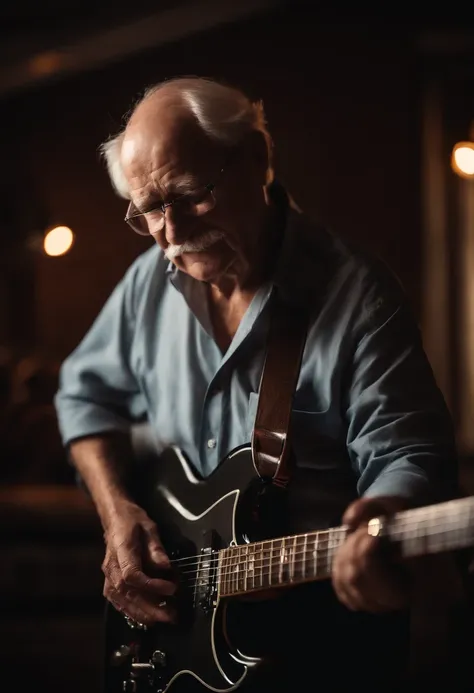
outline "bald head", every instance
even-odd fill
[[[142,100],[133,113],[124,131],[120,155],[121,162],[126,176],[133,175],[134,165],[141,162],[146,158],[153,161],[165,159],[172,165],[184,156],[188,157],[194,150],[198,149],[197,155],[202,157],[205,149],[212,146],[212,142],[202,130],[193,114],[186,105],[179,91],[171,86],[165,86],[152,93]]]
[[[253,103],[239,90],[209,79],[184,77],[172,79],[149,88],[133,110],[124,131],[104,143],[101,148],[113,186],[122,197],[130,198],[126,177],[122,168],[122,155],[125,166],[129,164],[138,147],[148,146],[149,137],[152,133],[165,135],[179,141],[181,133],[193,134],[201,139],[205,136],[211,143],[229,147],[237,145],[250,131],[260,131],[266,141],[268,156],[268,182],[273,178],[273,172],[271,166],[271,139],[266,127],[264,112],[261,102]],[[122,148],[128,134],[133,135],[133,149],[130,142],[124,152]],[[146,142],[142,135],[146,131]]]
[[[179,133],[179,129],[188,124],[193,123],[197,125],[195,118],[183,99],[182,94],[175,88],[165,85],[144,97],[135,108],[127,124],[124,132],[125,136],[130,135],[134,136],[138,133],[152,131],[157,132],[162,131],[172,137]]]
[[[147,176],[149,182],[154,181],[155,191],[164,199],[170,196],[183,193],[205,184],[218,169],[226,154],[227,148],[225,144],[214,140],[201,128],[196,118],[184,102],[181,93],[174,87],[166,86],[151,94],[141,102],[135,110],[124,131],[120,154],[121,167],[128,181],[131,195],[137,190],[137,185]]]

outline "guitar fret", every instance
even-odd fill
[[[222,594],[226,594],[226,579],[225,568],[227,557],[227,549],[219,552],[219,577],[217,585],[218,587],[218,593],[220,597]]]
[[[269,586],[275,585],[274,584],[275,577],[274,574],[275,561],[274,558],[275,546],[275,542],[272,538],[272,540],[270,540],[270,556],[269,579]]]
[[[289,569],[290,581],[294,581],[295,575],[295,571],[296,549],[296,542],[297,538],[298,537],[294,536],[292,542],[292,547],[290,551],[290,562]]]
[[[257,588],[262,586],[262,546],[259,542],[259,544],[257,544],[257,552],[256,550],[257,557],[255,563],[256,575],[258,582]]]
[[[332,564],[332,554],[333,536],[332,531],[330,528],[327,532],[327,537],[325,557],[325,571],[326,575],[330,573]]]
[[[235,571],[235,547],[232,547],[229,559],[229,571],[228,575],[229,581],[229,591],[231,595],[234,591]]]
[[[219,574],[218,586],[219,596],[222,594],[226,594],[227,589],[226,588],[226,570],[227,550],[225,550],[219,553],[219,563],[220,567]]]
[[[237,592],[242,591],[243,587],[243,572],[242,551],[242,547],[238,545],[237,550],[237,567],[236,574]]]
[[[230,575],[230,588],[231,594],[235,592],[236,567],[236,552],[234,546],[232,549],[232,559]]]
[[[294,542],[294,563],[293,580],[298,582],[306,579],[306,556],[307,534],[302,535],[296,535]]]
[[[313,559],[313,573],[314,577],[317,577],[318,573],[318,561],[319,543],[320,537],[319,533],[316,533],[312,536],[314,536]]]
[[[238,545],[237,550],[237,592],[241,592],[244,588],[244,565],[242,557],[242,547]]]
[[[221,594],[221,590],[223,590],[222,575],[222,564],[224,559],[225,553],[223,552],[217,552],[217,578],[216,582],[217,592],[217,597],[219,598]]]
[[[264,563],[264,573],[263,577],[264,579],[264,587],[271,587],[271,541],[266,541],[263,543]]]
[[[323,538],[321,549],[322,556],[320,556],[321,560],[320,573],[322,577],[326,575],[330,572],[329,567],[330,569],[329,559],[330,553],[330,530],[322,532],[322,540]]]
[[[305,579],[307,578],[306,567],[307,553],[308,535],[307,532],[304,536],[302,554],[302,578]]]
[[[268,585],[268,577],[269,565],[268,561],[269,557],[268,550],[269,549],[267,540],[261,543],[262,551],[262,586],[266,588]]]
[[[345,535],[341,533],[340,528],[335,527],[328,530],[328,543],[326,561],[326,577],[330,576],[332,572],[332,567],[335,554],[339,547],[341,542]]]
[[[228,594],[230,585],[229,584],[229,569],[230,553],[230,549],[226,549],[225,554],[225,561],[223,569],[223,573],[224,589],[225,594]]]
[[[282,538],[281,540],[279,558],[279,569],[278,580],[279,584],[283,584],[284,574],[284,568],[286,557],[286,553],[285,538]]]
[[[248,591],[248,569],[249,563],[248,561],[249,549],[248,545],[245,545],[245,551],[244,572],[244,591]]]
[[[328,554],[328,562],[327,571],[329,576],[332,572],[332,568],[333,562],[334,557],[339,545],[339,534],[338,530],[334,528],[330,530],[330,548]]]
[[[239,557],[239,547],[233,547],[233,567],[231,575],[231,589],[233,593],[238,592],[238,579],[239,563],[238,565]]]
[[[255,545],[250,545],[249,548],[250,555],[249,560],[249,571],[251,579],[251,588],[254,589],[255,587],[255,569],[254,571],[255,565]]]
[[[280,559],[282,540],[280,539],[273,539],[272,542],[272,558],[271,581],[271,585],[280,585]]]

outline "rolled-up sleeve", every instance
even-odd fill
[[[63,363],[61,368],[59,388],[55,398],[55,403],[60,431],[64,445],[83,437],[116,430],[126,430],[132,421],[143,419],[146,413],[145,402],[131,367],[131,352],[135,328],[135,319],[133,305],[133,277],[129,271],[116,287],[88,332],[79,345]]]
[[[346,413],[348,425],[347,444],[350,457],[359,479],[358,490],[361,496],[401,496],[416,504],[427,504],[454,495],[457,488],[457,457],[454,432],[451,417],[442,394],[438,387],[423,347],[420,332],[411,312],[403,302],[388,311],[384,310],[383,300],[379,299],[380,310],[374,309],[374,324],[359,341],[350,371]]]

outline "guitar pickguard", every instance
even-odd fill
[[[107,693],[120,693],[124,680],[131,693],[183,692],[209,690],[221,693],[236,690],[260,660],[257,656],[244,654],[233,640],[233,635],[228,628],[228,611],[232,606],[219,598],[217,551],[233,544],[249,541],[256,523],[249,512],[254,494],[253,487],[262,483],[256,475],[249,447],[244,447],[231,454],[207,480],[197,478],[179,450],[169,448],[149,469],[150,475],[143,486],[147,490],[139,500],[157,524],[164,545],[180,578],[177,597],[178,625],[158,624],[145,632],[130,629],[119,614],[113,614],[114,627],[110,627],[107,648]],[[121,659],[119,651],[126,654]]]

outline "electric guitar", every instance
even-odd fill
[[[269,488],[256,473],[250,446],[243,446],[230,453],[214,473],[205,480],[198,477],[179,449],[167,448],[153,467],[153,477],[148,486],[150,492],[144,506],[156,522],[166,550],[179,577],[177,625],[157,625],[142,631],[110,607],[106,653],[107,691],[138,693],[189,690],[190,678],[202,691],[227,692],[237,690],[262,660],[258,657],[244,652],[239,644],[233,642],[228,626],[229,609],[243,597],[330,578],[334,554],[346,536],[347,530],[344,526],[289,536],[274,536],[275,524],[269,508],[276,509],[280,518],[282,507],[270,492],[268,504],[265,492]],[[369,523],[368,531],[393,543],[402,559],[474,546],[474,497],[460,499],[398,513],[390,520],[374,519]]]

